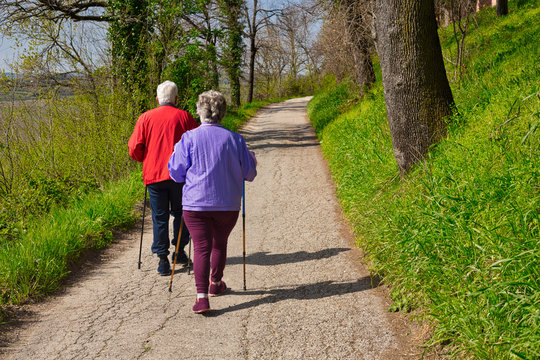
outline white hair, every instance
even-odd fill
[[[157,90],[157,97],[159,105],[166,103],[172,103],[174,104],[176,99],[178,95],[178,90],[177,85],[173,82],[168,80],[158,85]]]
[[[220,123],[225,115],[227,107],[225,97],[219,92],[213,90],[209,90],[200,94],[196,105],[197,107],[197,113],[199,116],[202,123]]]

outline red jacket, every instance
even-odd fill
[[[192,115],[187,112],[170,105],[162,105],[144,113],[138,118],[133,132],[128,142],[129,154],[136,161],[143,162],[143,180],[146,185],[171,179],[168,172],[167,163],[173,151],[174,146],[185,132],[198,126]]]

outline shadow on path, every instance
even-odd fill
[[[285,128],[277,130],[266,130],[254,132],[247,130],[242,131],[242,133],[249,145],[250,150],[269,148],[307,147],[315,146],[319,146],[320,144],[317,138],[314,134],[312,126],[309,124],[302,124],[304,125],[288,126]]]
[[[246,264],[268,266],[278,265],[323,259],[338,255],[339,253],[352,250],[348,248],[329,248],[314,252],[298,251],[293,253],[279,254],[270,254],[267,251],[254,253],[246,256]],[[243,263],[243,257],[232,257],[227,259],[227,265],[235,265]]]
[[[272,114],[277,112],[288,111],[304,111],[306,107],[306,105],[302,103],[279,103],[279,106],[273,106],[275,107],[270,106],[266,107],[264,111],[265,114]]]
[[[354,293],[375,288],[379,285],[379,280],[370,276],[366,276],[351,282],[343,282],[325,281],[312,284],[302,285],[296,287],[265,290],[231,291],[227,294],[242,295],[262,295],[259,298],[246,302],[234,305],[224,309],[216,309],[211,311],[207,316],[218,316],[226,313],[250,308],[266,304],[270,304],[285,300],[293,299],[300,300],[312,300],[339,295]]]

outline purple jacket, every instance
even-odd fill
[[[184,182],[182,204],[183,210],[198,211],[240,211],[243,180],[252,181],[257,175],[255,157],[248,151],[245,141],[242,136],[216,124],[203,124],[197,128],[184,133],[181,139],[174,147],[174,151],[169,160],[168,167],[170,178],[179,183]]]

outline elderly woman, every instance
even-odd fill
[[[223,294],[228,288],[222,279],[226,261],[228,237],[237,221],[241,204],[243,180],[252,181],[256,175],[256,160],[254,154],[248,150],[245,141],[241,135],[226,129],[220,125],[226,111],[226,102],[224,96],[219,92],[211,90],[200,94],[197,104],[197,112],[201,121],[201,126],[185,133],[175,147],[168,164],[169,173],[173,180],[180,183],[185,182],[182,199],[184,220],[192,237],[194,248],[194,257],[193,262],[197,296],[193,310],[196,314],[210,311],[208,296],[217,296]]]

